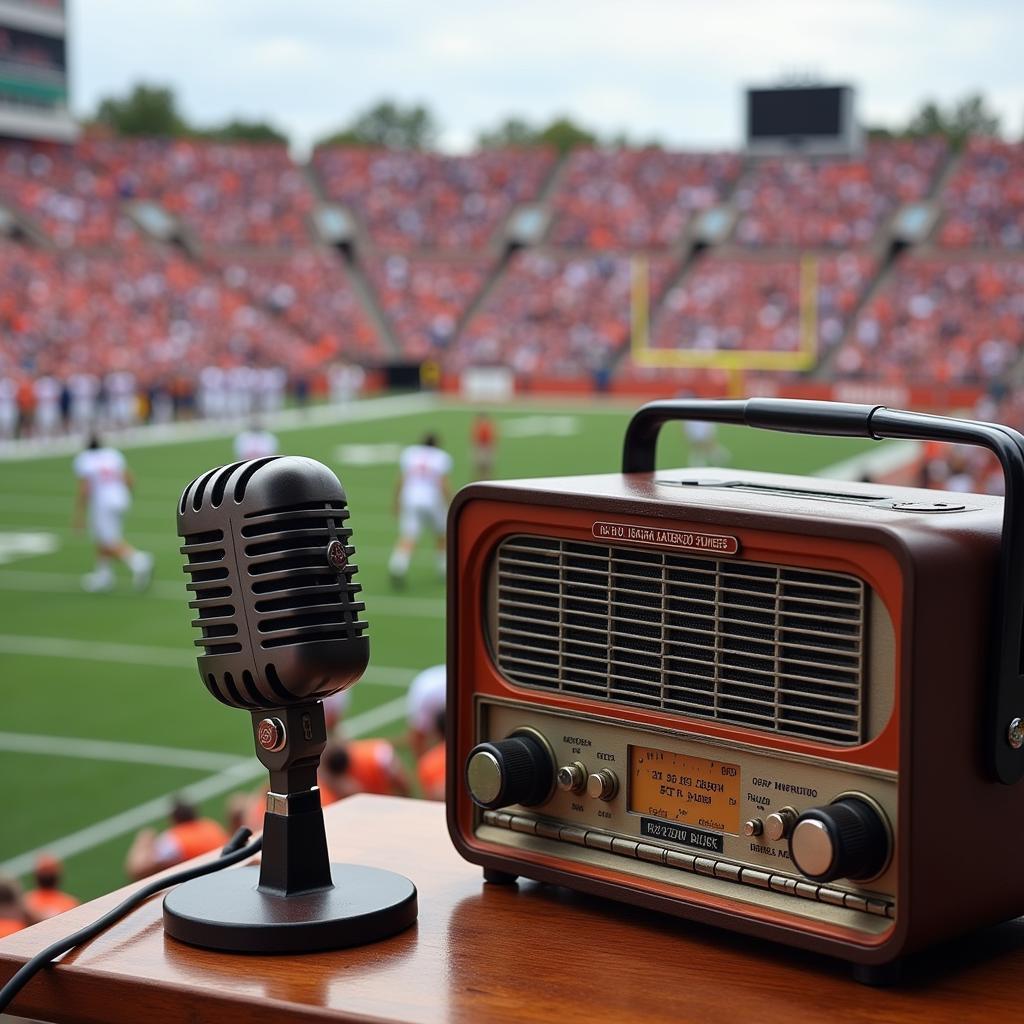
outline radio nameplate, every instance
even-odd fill
[[[619,723],[597,716],[565,713],[514,700],[476,697],[477,741],[503,738],[518,727],[531,726],[547,737],[559,764],[581,761],[589,772],[610,768],[619,778],[619,792],[609,802],[558,790],[541,806],[527,808],[516,805],[503,809],[516,817],[542,820],[552,825],[570,826],[641,844],[651,844],[652,838],[641,831],[641,822],[651,816],[627,810],[630,791],[628,746],[654,747],[672,754],[728,762],[740,767],[739,822],[759,818],[788,807],[799,811],[828,803],[838,795],[854,791],[869,795],[884,811],[896,835],[897,811],[896,773],[818,758],[724,741],[689,730],[685,732]],[[720,842],[706,847],[671,842],[666,839],[653,840],[657,846],[723,862],[719,879],[710,879],[701,873],[681,873],[641,858],[628,858],[592,849],[559,840],[566,861],[588,862],[600,853],[600,866],[704,892],[710,880],[737,899],[759,902],[768,892],[721,880],[736,867],[802,880],[789,858],[787,841],[771,842],[763,838],[697,828],[720,837]],[[897,896],[895,858],[891,858],[882,874],[863,885],[843,879],[829,885],[828,890],[850,895],[854,906],[859,898],[894,902]],[[877,931],[877,924],[868,924],[869,915],[779,892],[773,894],[789,912],[834,922],[837,909],[846,923],[860,918],[865,929]],[[522,829],[502,829],[485,825],[478,810],[476,823],[478,835],[483,829],[489,841],[529,850],[540,844],[549,854],[552,840],[524,835]]]

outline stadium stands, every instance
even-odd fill
[[[228,288],[213,275],[182,255],[150,245],[132,246],[118,252],[56,252],[0,242],[0,378],[51,374],[62,379],[78,372],[101,373],[128,369],[144,384],[179,374],[184,366],[197,369],[207,363],[295,366],[307,347],[303,338],[283,323],[254,306],[243,293]]]
[[[555,218],[549,237],[552,244],[588,249],[641,248],[661,247],[679,241],[692,215],[722,201],[734,184],[742,167],[738,154],[706,154],[672,153],[657,149],[629,150],[582,149],[571,154],[550,204]]]
[[[800,347],[802,301],[801,260],[798,256],[754,257],[742,254],[730,257],[709,256],[667,293],[654,326],[652,342],[657,347],[705,350],[734,350],[795,351]],[[864,252],[823,255],[811,258],[810,272],[816,297],[812,326],[821,347],[826,349],[836,345],[877,266],[877,260]]]
[[[761,160],[737,190],[736,202],[741,212],[735,239],[748,246],[856,247],[871,243],[886,219],[902,204],[926,197],[947,154],[945,143],[934,139],[871,142],[863,160],[780,158]]]
[[[236,253],[216,260],[222,271],[222,281],[231,290],[245,292],[265,310],[284,322],[306,341],[309,348],[305,369],[317,369],[340,357],[363,361],[379,361],[384,354],[383,343],[355,292],[343,263],[336,254],[309,245],[283,254]]]
[[[542,372],[557,376],[573,376],[605,370],[625,345],[628,337],[631,288],[631,258],[621,254],[567,254],[550,251],[531,251],[516,253],[498,284],[469,321],[447,355],[446,366],[454,372],[471,365],[507,364],[526,377]],[[651,295],[658,296],[666,283],[671,263],[667,256],[655,256],[650,259]]]
[[[409,251],[419,249],[461,251],[482,249],[494,238],[498,228],[517,204],[536,198],[555,164],[554,154],[546,149],[492,150],[465,157],[448,157],[430,153],[397,152],[343,147],[330,147],[317,149],[312,162],[328,198],[348,205],[364,225],[372,242],[382,250]]]
[[[483,286],[490,270],[488,263],[478,258],[460,261],[393,254],[371,259],[368,265],[369,278],[407,358],[422,359],[445,350],[452,340],[461,318]]]
[[[939,235],[942,245],[955,248],[975,246],[1014,248],[1024,247],[1024,146],[987,138],[971,139],[965,154],[943,193],[944,206],[948,212]]]
[[[896,380],[921,378],[955,383],[992,384],[1019,359],[1024,345],[1024,261],[1010,258],[965,260],[956,258],[912,255],[900,264],[858,317],[852,336],[838,354],[835,367],[839,375]]]
[[[21,219],[31,243],[0,242],[0,380],[14,381],[127,371],[144,387],[167,374],[198,376],[202,367],[277,366],[305,382],[332,367],[437,358],[449,374],[480,364],[506,363],[524,377],[581,378],[618,372],[630,331],[633,255],[651,260],[651,345],[656,349],[793,351],[801,339],[801,323],[813,323],[822,359],[816,378],[998,388],[1022,357],[1024,267],[1010,251],[1024,246],[1024,146],[976,138],[958,155],[935,139],[872,142],[861,159],[787,157],[746,160],[738,154],[584,148],[561,160],[545,148],[490,150],[467,156],[332,147],[317,149],[308,170],[295,163],[282,145],[223,144],[202,139],[130,140],[87,137],[70,147],[0,142],[0,203]],[[933,238],[902,252],[889,248],[888,221],[903,203],[933,202],[941,217]],[[318,198],[312,180],[325,198],[347,206],[359,228],[344,255],[317,244],[310,229]],[[551,221],[544,243],[504,253],[501,228],[518,203],[539,202]],[[154,244],[127,214],[137,198],[158,203],[179,222],[187,249]],[[714,205],[737,215],[733,234],[706,250],[693,248],[686,232],[696,215]],[[814,264],[816,299],[811,320],[802,302],[801,265]]]

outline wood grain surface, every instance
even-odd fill
[[[1011,922],[918,957],[900,988],[872,989],[856,984],[843,964],[554,888],[521,881],[517,886],[483,885],[480,871],[461,860],[450,845],[441,804],[360,795],[329,807],[325,816],[333,860],[376,865],[408,874],[419,888],[420,920],[410,931],[370,946],[336,952],[286,957],[227,955],[191,948],[163,935],[160,895],[29,983],[10,1011],[29,1017],[62,1022],[260,1024],[285,1021],[536,1022],[670,1020],[675,1024],[838,1022],[1014,1020],[1020,1006],[1019,979],[1024,976],[1024,922]],[[113,894],[0,941],[0,981],[6,981],[26,959],[53,940],[87,923],[122,898]]]

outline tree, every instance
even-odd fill
[[[597,141],[597,136],[589,130],[577,124],[567,117],[563,116],[555,119],[546,127],[539,132],[538,139],[541,143],[552,146],[561,154],[565,154],[575,147],[583,145],[594,145]]]
[[[1000,127],[1000,119],[987,105],[985,98],[980,94],[970,94],[943,110],[935,101],[927,101],[911,119],[904,133],[907,137],[944,136],[954,149],[961,148],[970,136],[990,136],[998,134]]]
[[[538,128],[519,118],[509,117],[494,130],[481,132],[478,138],[478,144],[483,147],[524,146],[544,145],[554,147],[561,155],[580,145],[594,145],[597,141],[597,136],[589,130],[577,124],[568,117],[563,116],[552,120],[548,125]]]
[[[262,142],[287,144],[289,140],[286,135],[268,122],[264,121],[248,121],[243,119],[235,118],[220,126],[205,131],[201,134],[210,139],[227,142]]]
[[[521,118],[510,117],[500,124],[496,129],[479,133],[477,143],[481,148],[496,148],[534,146],[539,144],[537,130]]]
[[[357,116],[348,126],[320,140],[319,145],[339,145],[384,147],[394,149],[407,149],[420,150],[432,147],[438,135],[438,125],[432,113],[424,106],[420,104],[404,107],[392,101],[381,101]]]
[[[95,120],[120,135],[131,136],[179,136],[188,133],[188,126],[178,110],[173,91],[167,87],[138,83],[125,98],[105,97],[99,104]]]

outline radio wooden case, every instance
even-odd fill
[[[1009,494],[1024,481],[1024,439],[1004,428],[869,407],[755,401],[654,403],[637,413],[627,435],[623,474],[473,484],[457,495],[449,516],[449,706],[448,826],[457,850],[495,882],[526,876],[847,959],[862,980],[882,980],[887,966],[929,944],[1024,912],[1021,726],[1019,550],[1012,510],[1002,498],[723,469],[652,471],[656,432],[669,419],[717,420],[787,431],[954,440],[990,447],[1003,462]]]

